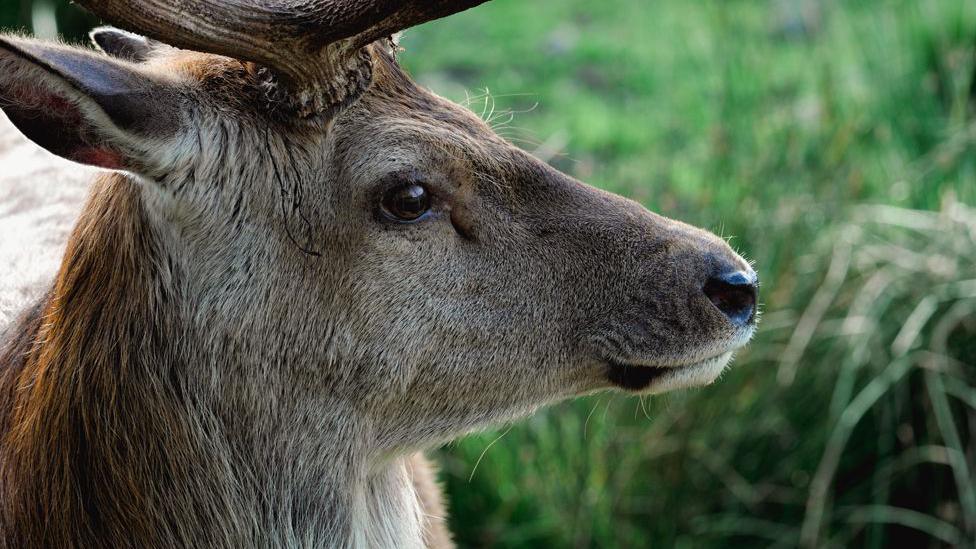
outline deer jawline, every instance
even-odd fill
[[[645,393],[659,393],[680,388],[707,385],[713,382],[725,369],[732,359],[733,351],[728,352],[697,362],[685,365],[664,367],[660,366],[625,364],[612,360],[608,360],[607,379],[616,386],[627,391]]]

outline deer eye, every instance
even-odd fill
[[[383,195],[381,205],[383,213],[392,220],[403,222],[415,222],[431,210],[431,196],[427,189],[422,185],[411,183],[392,188]]]

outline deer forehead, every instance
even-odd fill
[[[395,73],[378,72],[373,85],[359,101],[338,117],[329,137],[334,147],[334,157],[330,158],[347,168],[353,183],[368,184],[398,172],[412,171],[425,178],[437,178],[451,181],[454,187],[463,188],[479,181],[491,183],[480,187],[487,191],[499,188],[498,182],[510,180],[511,166],[525,159],[520,151],[502,139],[480,118],[468,109],[415,85],[397,69]]]
[[[372,84],[359,101],[344,110],[327,126],[296,124],[290,119],[278,120],[266,113],[270,99],[255,66],[228,57],[164,47],[145,63],[148,70],[181,81],[203,109],[210,111],[209,115],[229,119],[236,117],[250,126],[255,119],[263,120],[258,129],[310,143],[331,138],[342,151],[361,159],[377,158],[377,172],[383,172],[386,165],[396,169],[404,163],[422,164],[430,160],[444,161],[448,158],[477,160],[479,164],[487,164],[511,152],[512,147],[494,133],[490,126],[470,110],[418,86],[399,68],[390,53],[376,45],[369,47],[377,65]]]

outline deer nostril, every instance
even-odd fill
[[[734,324],[743,326],[753,322],[755,317],[758,288],[757,276],[750,270],[749,272],[737,271],[713,277],[706,282],[703,291],[713,304]]]

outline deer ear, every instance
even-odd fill
[[[165,46],[160,42],[135,34],[131,33],[109,26],[95,28],[89,35],[92,41],[100,50],[113,57],[139,63],[147,61],[152,53]]]
[[[0,37],[0,106],[14,124],[26,137],[53,153],[73,161],[104,168],[142,172],[152,165],[150,158],[158,148],[160,140],[172,135],[178,127],[179,111],[175,87],[140,71],[136,65],[113,59],[95,52],[24,39]]]

